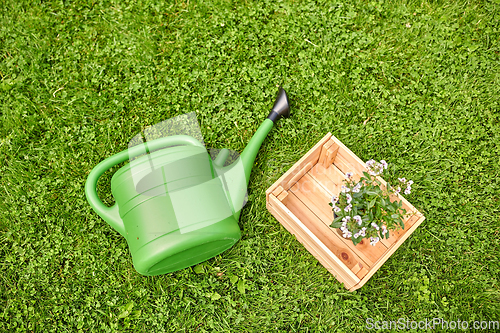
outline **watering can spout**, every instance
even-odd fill
[[[286,93],[284,89],[280,87],[275,102],[271,111],[269,115],[268,114],[268,119],[273,120],[271,121],[275,122],[282,117],[288,118],[290,115],[290,105],[287,94]]]
[[[290,115],[290,106],[287,94],[284,89],[280,87],[273,107],[267,118],[259,127],[245,148],[241,155],[241,159],[244,167],[246,184],[248,184],[253,164],[260,147],[275,123],[277,121],[282,117],[288,118]]]
[[[273,107],[267,118],[259,127],[248,143],[241,155],[239,160],[233,164],[238,164],[238,167],[232,166],[227,167],[237,169],[241,172],[234,171],[234,174],[239,174],[239,177],[232,177],[231,181],[226,183],[228,185],[231,196],[232,205],[235,212],[234,217],[238,220],[245,199],[247,186],[249,181],[252,168],[257,154],[263,142],[275,123],[277,121],[282,117],[288,118],[290,114],[290,106],[287,95],[284,89],[280,87]]]

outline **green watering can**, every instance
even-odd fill
[[[141,274],[150,276],[168,273],[191,266],[211,258],[233,246],[241,237],[238,221],[247,194],[246,190],[254,160],[262,143],[276,121],[282,116],[288,117],[290,113],[289,101],[285,91],[281,87],[274,105],[268,117],[260,126],[240,156],[230,164],[226,162],[230,152],[223,148],[213,161],[205,147],[200,141],[189,135],[173,135],[139,144],[106,159],[97,165],[90,173],[86,182],[85,191],[87,199],[94,211],[126,239],[131,253],[135,269]],[[118,170],[111,179],[111,190],[116,203],[108,208],[98,197],[96,189],[98,180],[103,173],[126,160],[131,161]]]

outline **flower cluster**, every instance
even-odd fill
[[[402,186],[406,186],[406,188],[403,193],[407,195],[411,193],[411,186],[413,183],[413,181],[411,180],[406,180],[406,178],[402,177],[404,178],[398,178],[399,182],[400,182],[400,186],[398,186],[395,192],[397,194],[399,194],[401,190],[401,186]]]
[[[366,162],[366,166],[368,170],[369,175],[374,176],[378,176],[382,174],[385,169],[387,169],[388,165],[388,164],[385,160],[381,160],[379,164],[374,160],[372,159]]]
[[[381,239],[389,237],[389,231],[394,230],[400,227],[404,227],[403,219],[406,213],[400,201],[391,201],[389,197],[393,194],[400,194],[401,187],[405,187],[404,194],[410,194],[413,181],[400,177],[398,186],[394,188],[388,184],[384,186],[377,177],[383,174],[388,167],[388,163],[383,160],[377,163],[374,159],[366,162],[367,173],[365,171],[359,181],[355,181],[353,172],[346,172],[346,178],[340,192],[339,197],[333,196],[330,203],[335,217],[332,223],[331,227],[340,229],[344,238],[350,238],[355,245],[366,238],[370,240],[370,245],[375,246]]]

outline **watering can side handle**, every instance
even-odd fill
[[[114,155],[104,160],[92,169],[87,179],[85,186],[85,192],[87,200],[96,213],[124,237],[126,238],[126,233],[123,221],[120,216],[117,203],[110,207],[103,204],[97,193],[97,183],[100,177],[109,169],[129,159],[140,155],[144,153],[144,145],[146,145],[147,151],[150,151],[176,145],[191,145],[205,148],[198,140],[186,135],[178,135],[158,139],[130,148]]]
[[[97,193],[97,183],[100,177],[109,169],[118,164],[127,160],[129,155],[127,151],[125,150],[108,158],[101,162],[90,172],[85,185],[85,192],[87,200],[94,211],[104,220],[124,237],[126,238],[126,231],[122,219],[120,218],[117,203],[110,207],[103,204]]]

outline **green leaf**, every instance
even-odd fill
[[[376,203],[376,199],[372,200],[372,201],[368,203],[367,208],[368,210],[372,208],[375,204]]]
[[[214,292],[211,297],[211,300],[214,301],[215,301],[221,298],[221,295],[216,292]]]
[[[359,243],[361,243],[359,242],[363,239],[362,237],[358,237],[356,240],[356,238],[352,238],[353,243],[355,246]]]
[[[238,280],[238,276],[233,275],[233,276],[230,277],[230,281],[233,286]]]
[[[194,271],[196,274],[200,274],[204,273],[204,268],[202,264],[199,264],[194,267]]]
[[[332,228],[340,228],[342,226],[342,222],[340,221],[334,221],[338,219],[335,219],[330,226]]]
[[[245,294],[245,281],[242,279],[240,279],[237,284],[237,288],[238,290],[241,294]]]
[[[130,313],[129,311],[125,311],[121,312],[118,316],[118,319],[120,319],[128,317]]]
[[[129,312],[133,309],[134,305],[134,302],[132,301],[130,302],[125,306],[125,310]]]

